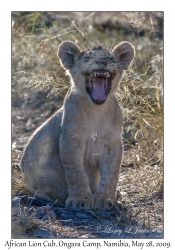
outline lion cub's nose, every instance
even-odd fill
[[[94,62],[96,62],[96,64],[97,64],[101,67],[105,67],[107,64],[107,60],[99,60]]]

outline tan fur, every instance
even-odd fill
[[[116,190],[122,154],[122,144],[121,140],[122,128],[122,115],[120,107],[114,95],[116,91],[123,74],[124,70],[128,68],[134,57],[134,48],[130,43],[124,42],[120,44],[111,52],[109,50],[101,48],[89,50],[82,52],[74,43],[67,41],[60,45],[58,52],[62,65],[66,68],[70,76],[72,84],[65,98],[62,108],[58,111],[40,127],[35,131],[26,147],[21,163],[22,169],[25,175],[25,180],[29,190],[38,197],[49,200],[54,200],[58,199],[75,208],[92,209],[90,208],[105,209],[111,207],[111,203],[116,203]],[[105,102],[100,105],[93,103],[86,91],[86,75],[95,70],[109,70],[113,75],[111,90]],[[114,59],[110,60],[111,55]]]

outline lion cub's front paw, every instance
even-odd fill
[[[94,204],[94,208],[97,209],[104,210],[111,209],[115,208],[120,209],[122,205],[116,198],[109,198],[101,196],[96,195],[95,197]]]
[[[73,197],[69,196],[66,201],[66,207],[71,207],[75,209],[85,209],[83,210],[93,209],[94,207],[94,196],[92,194],[88,194],[85,196],[80,198],[79,196],[75,197]]]

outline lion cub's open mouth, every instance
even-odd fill
[[[94,103],[99,104],[103,104],[105,101],[109,93],[111,88],[111,84],[112,76],[110,72],[108,71],[93,71],[89,76],[88,74],[87,85],[87,91],[91,98]]]

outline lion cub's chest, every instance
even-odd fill
[[[96,164],[95,165],[99,164],[99,163],[101,159],[106,153],[106,147],[114,142],[116,136],[117,130],[117,128],[112,124],[111,120],[108,120],[107,117],[103,116],[91,116],[88,120],[86,124],[85,131],[85,138],[86,142],[85,149],[85,160],[89,162],[92,165]]]

